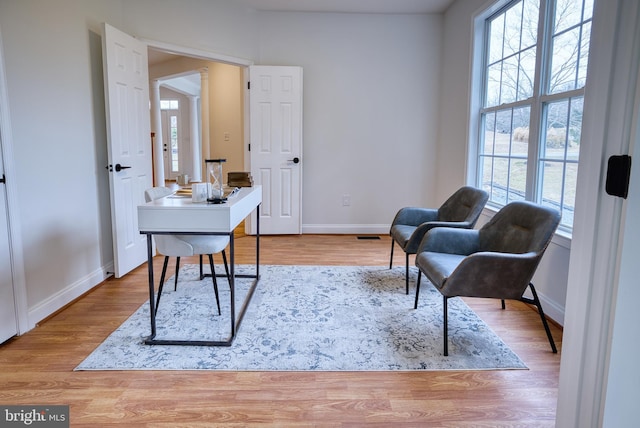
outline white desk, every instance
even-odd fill
[[[231,346],[259,279],[259,207],[262,201],[262,187],[257,185],[250,188],[241,188],[239,192],[223,204],[193,203],[189,197],[169,196],[138,206],[138,226],[140,233],[147,234],[151,330],[151,334],[144,342],[150,344],[216,346]],[[217,341],[208,340],[198,341],[174,340],[156,340],[155,297],[152,234],[185,234],[228,235],[230,239],[229,249],[230,257],[231,321],[231,332],[228,339]],[[234,229],[250,214],[256,209],[256,266],[254,275],[236,275],[234,253]],[[235,301],[235,277],[255,278],[236,319]]]

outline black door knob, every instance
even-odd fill
[[[289,161],[295,163],[293,164],[298,164],[300,161],[301,160],[297,157],[293,157],[295,158],[289,160]]]
[[[119,163],[115,165],[115,168],[116,172],[120,172],[122,170],[131,168],[131,166],[123,166]]]

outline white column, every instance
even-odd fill
[[[201,140],[202,142],[201,147],[202,151],[201,166],[205,166],[203,161],[210,158],[210,129],[209,120],[210,116],[209,109],[209,91],[208,68],[204,68],[200,70],[201,80]],[[205,181],[209,179],[206,176]]]
[[[190,134],[192,159],[192,181],[197,182],[202,181],[202,158],[200,146],[199,114],[198,107],[198,96],[189,96],[190,104],[190,126],[191,130]]]
[[[162,126],[160,106],[160,80],[154,80],[150,82],[150,95],[151,103],[150,107],[151,111],[151,132],[155,134],[153,148],[154,186],[165,186],[164,163],[164,157],[162,131]]]

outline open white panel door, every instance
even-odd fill
[[[11,254],[9,236],[9,224],[8,220],[6,199],[5,186],[4,182],[5,178],[2,168],[3,164],[2,157],[2,151],[0,150],[0,344],[18,333],[17,315],[11,261]],[[2,144],[1,134],[0,136],[0,148]]]
[[[144,203],[144,191],[152,186],[152,155],[151,150],[148,71],[147,48],[146,44],[106,24],[103,24],[103,59],[105,90],[110,189],[115,277],[121,277],[147,260],[146,235],[141,235],[138,230],[137,206]]]
[[[250,66],[250,153],[252,178],[256,184],[261,184],[263,189],[263,197],[260,209],[260,234],[300,234],[302,230],[301,206],[302,198],[302,68],[281,66]],[[252,222],[252,233],[255,227]]]

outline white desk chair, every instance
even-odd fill
[[[219,315],[221,313],[220,308],[218,289],[213,259],[213,254],[222,252],[223,259],[227,277],[229,279],[229,272],[225,250],[230,240],[228,236],[199,235],[154,235],[157,251],[161,254],[165,256],[163,266],[157,298],[155,311],[157,312],[165,278],[169,257],[176,257],[176,262],[174,288],[177,290],[177,286],[180,261],[180,257],[200,255],[200,279],[204,279],[202,255],[208,255],[216,301]],[[145,200],[148,202],[173,194],[172,190],[166,187],[153,187],[145,191]]]

